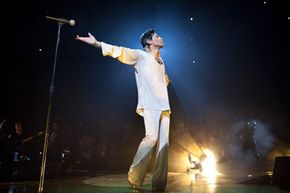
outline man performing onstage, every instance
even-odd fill
[[[76,39],[101,49],[103,56],[110,56],[117,59],[121,62],[130,65],[134,67],[138,93],[138,103],[136,112],[144,118],[145,130],[145,136],[139,146],[129,170],[128,175],[128,180],[131,186],[131,188],[136,189],[142,186],[149,163],[153,152],[156,152],[155,161],[152,172],[152,189],[158,191],[164,191],[167,184],[168,162],[169,125],[170,123],[170,108],[167,87],[169,80],[165,70],[165,66],[163,61],[160,56],[160,49],[164,47],[163,39],[156,33],[154,29],[149,29],[141,35],[141,43],[144,49],[143,50],[126,48],[112,45],[102,42],[96,40],[94,36],[89,33],[87,37],[81,37],[77,36]]]

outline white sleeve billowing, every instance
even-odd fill
[[[125,64],[131,65],[135,65],[137,62],[139,56],[139,52],[137,50],[121,47],[108,44],[101,42],[101,47],[103,56],[110,56],[114,58],[116,58],[121,62]]]

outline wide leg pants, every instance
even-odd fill
[[[141,142],[139,146],[129,170],[128,175],[128,179],[130,184],[138,187],[142,186],[144,181],[145,175],[151,160],[153,152],[155,152],[154,158],[154,163],[152,173],[152,185],[165,188],[167,184],[168,162],[168,155],[169,135],[169,131],[170,117],[169,113],[164,113],[163,111],[153,110],[146,110],[145,108],[143,116],[145,125],[145,136]]]

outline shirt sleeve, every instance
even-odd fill
[[[121,62],[125,64],[131,65],[135,65],[137,63],[139,55],[139,52],[136,50],[128,48],[116,46],[104,43],[105,42],[101,42],[101,47],[103,56],[110,56],[114,58],[116,58]]]

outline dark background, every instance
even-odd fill
[[[17,121],[23,121],[25,135],[29,136],[45,128],[47,110],[57,32],[57,23],[44,17],[50,16],[76,20],[75,27],[66,25],[62,27],[57,61],[52,121],[56,121],[60,124],[61,149],[69,149],[75,153],[74,160],[83,167],[100,169],[105,161],[107,169],[125,169],[131,161],[139,143],[144,134],[143,120],[134,112],[138,101],[133,69],[111,58],[103,57],[99,50],[74,40],[76,35],[86,36],[89,31],[99,40],[111,44],[140,49],[139,35],[149,28],[155,28],[165,41],[165,48],[160,51],[165,61],[168,75],[172,82],[169,88],[173,120],[172,128],[185,117],[189,121],[190,129],[201,138],[206,139],[216,132],[214,128],[223,128],[224,136],[237,121],[254,118],[267,125],[268,133],[278,141],[288,144],[290,140],[289,103],[289,61],[290,8],[286,1],[263,1],[259,0],[227,1],[192,1],[186,0],[176,1],[146,0],[96,1],[32,1],[12,3],[1,9],[9,9],[8,14],[2,13],[2,50],[1,75],[2,95],[0,116],[1,120],[7,120],[12,124]],[[116,164],[116,158],[120,165]],[[112,163],[106,163],[112,159]]]

